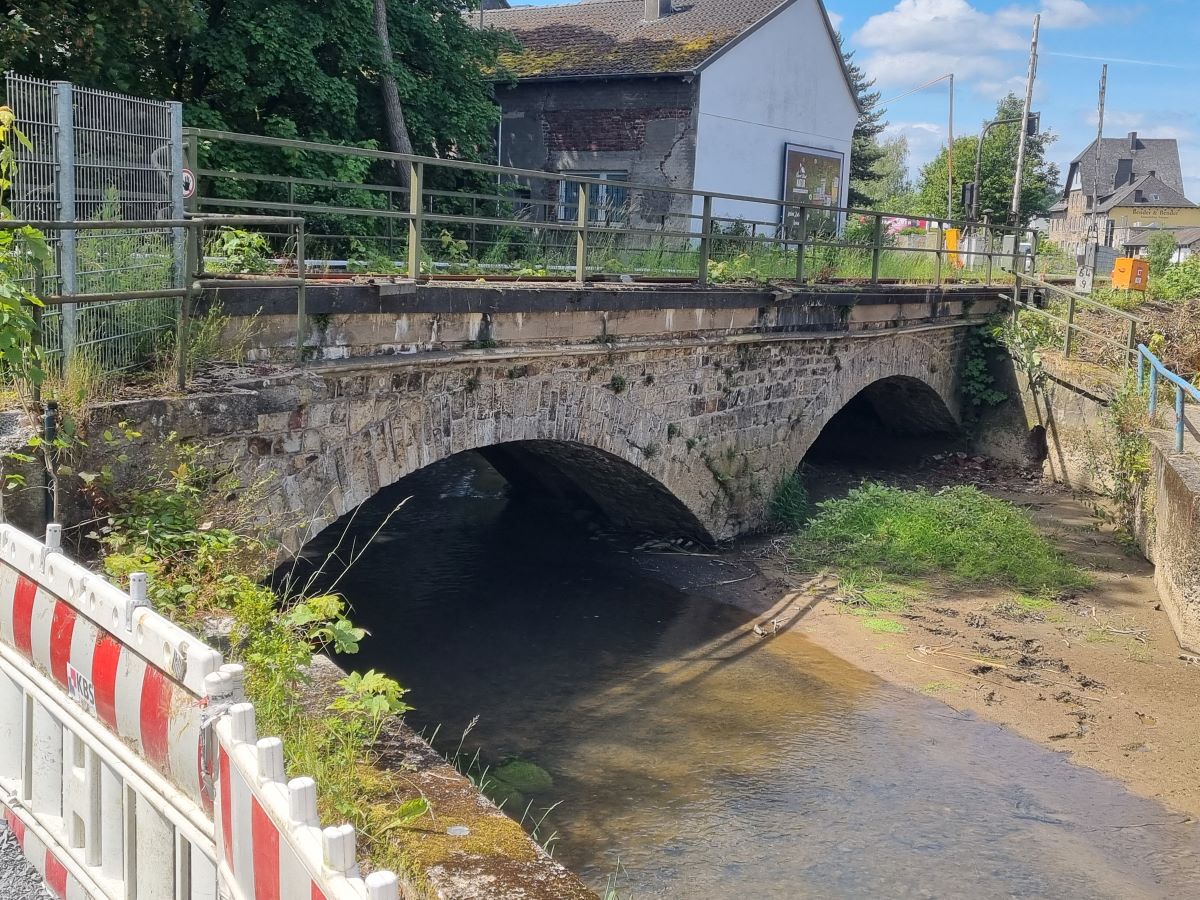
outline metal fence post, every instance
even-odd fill
[[[876,212],[873,233],[873,240],[871,266],[871,283],[878,283],[883,242],[883,215]]]
[[[296,254],[299,283],[297,287],[296,340],[296,365],[302,365],[304,361],[305,337],[307,331],[308,321],[306,302],[306,269],[305,236],[304,225],[302,221],[296,225]]]
[[[712,196],[705,194],[702,200],[702,210],[701,233],[699,241],[699,262],[698,283],[702,286],[707,286],[709,274],[708,272],[711,250],[711,241],[710,237],[712,221]]]
[[[412,162],[410,166],[409,193],[409,210],[411,217],[409,222],[408,241],[408,277],[415,281],[420,277],[420,263],[423,235],[424,210],[423,205],[423,162]]]
[[[798,222],[798,228],[799,234],[797,260],[796,280],[798,284],[803,284],[805,279],[805,273],[804,269],[806,245],[808,236],[807,207],[803,206],[799,207]]]
[[[1156,365],[1151,360],[1149,372],[1149,400],[1148,413],[1152,419],[1155,415],[1157,410],[1158,380],[1158,370]]]
[[[34,305],[32,312],[34,323],[32,342],[32,348],[35,353],[45,346],[43,330],[43,315],[44,307],[40,305]],[[40,302],[45,293],[44,286],[44,269],[42,261],[34,259],[33,267],[33,294]],[[40,383],[31,384],[33,402],[38,403],[41,399],[41,388]]]
[[[74,103],[72,84],[56,80],[52,85],[55,107],[55,132],[57,167],[55,175],[59,204],[59,221],[70,222],[76,220]],[[60,234],[58,269],[61,295],[68,296],[78,292],[77,237],[75,230],[63,230]],[[76,303],[63,303],[61,307],[61,348],[64,368],[76,349],[78,341],[78,308]]]
[[[1127,337],[1127,348],[1128,352],[1125,355],[1125,368],[1132,364],[1134,356],[1137,352],[1136,322],[1132,318],[1129,322]]]
[[[176,344],[177,386],[182,393],[186,388],[188,369],[189,331],[189,320],[195,288],[201,238],[200,234],[203,224],[198,220],[187,228],[185,255],[184,287],[185,293],[181,299],[177,324]]]
[[[582,285],[586,282],[587,260],[587,242],[589,211],[589,205],[588,200],[589,188],[587,184],[579,183],[577,194],[577,216],[575,278],[576,283]]]
[[[198,209],[200,202],[198,167],[198,147],[199,139],[192,129],[187,129],[184,133],[184,151],[187,168],[192,172],[195,179],[195,184],[191,196],[184,199],[185,209],[191,213]]]
[[[935,277],[934,281],[935,285],[940,287],[942,283],[943,249],[945,241],[945,223],[939,223],[937,245],[935,252]]]
[[[183,183],[184,154],[182,104],[178,102],[169,102],[167,106],[169,119],[170,139],[170,161],[169,186],[171,218],[178,220],[183,219],[185,206]],[[182,289],[186,276],[186,231],[182,228],[172,228],[172,239],[174,286]]]
[[[1179,385],[1175,385],[1175,390],[1176,394],[1175,401],[1176,425],[1175,430],[1175,451],[1182,452],[1184,445],[1185,422],[1184,399],[1184,394],[1183,390]]]
[[[983,233],[984,247],[986,255],[986,286],[991,287],[993,283],[993,258],[992,237],[987,215],[983,220]]]
[[[1071,354],[1073,330],[1073,325],[1075,314],[1075,294],[1068,294],[1067,307],[1065,336],[1064,343],[1064,357],[1069,358]]]

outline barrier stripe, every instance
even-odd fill
[[[22,654],[28,657],[32,656],[32,623],[34,603],[37,591],[37,585],[23,574],[18,576],[14,591],[13,606],[13,633],[15,646]]]
[[[172,692],[163,673],[156,668],[147,665],[143,676],[140,699],[140,730],[142,746],[145,754],[156,767],[165,772],[170,772],[168,756],[169,749],[167,724]]]
[[[71,657],[72,638],[76,622],[76,613],[68,604],[55,600],[50,635],[50,649],[51,675],[62,686],[67,686],[67,665]]]
[[[109,633],[101,632],[94,649],[91,672],[91,679],[95,690],[97,714],[103,723],[113,731],[117,731],[116,704],[116,680],[122,649],[122,645]]]
[[[254,867],[254,900],[280,900],[279,833],[257,798],[252,797],[251,821]]]
[[[44,860],[44,878],[46,885],[56,896],[65,900],[67,892],[67,871],[65,867],[53,854],[51,850],[47,849]]]
[[[327,900],[326,896],[318,886],[315,883],[312,885],[311,900]]]
[[[232,825],[231,784],[230,762],[226,749],[222,746],[219,751],[219,767],[221,835],[218,845],[221,860],[228,865],[231,872],[236,876],[233,855],[230,851],[233,837]]]
[[[25,842],[25,823],[19,819],[12,810],[5,806],[4,809],[4,818],[10,829],[13,833],[19,846],[23,849]]]

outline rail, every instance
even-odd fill
[[[1151,418],[1157,413],[1158,387],[1158,380],[1161,376],[1175,387],[1175,411],[1174,446],[1176,451],[1182,452],[1187,428],[1186,409],[1186,400],[1190,397],[1193,402],[1200,403],[1200,390],[1164,365],[1158,357],[1143,344],[1137,344],[1137,382],[1139,391],[1148,392],[1148,407]]]
[[[1122,354],[1126,368],[1133,364],[1138,354],[1137,332],[1138,326],[1146,324],[1146,320],[1125,311],[1109,306],[1084,295],[1078,294],[1062,287],[1022,273],[1012,272],[1016,285],[1013,298],[1013,310],[1014,320],[1018,319],[1021,308],[1037,314],[1064,327],[1063,354],[1068,359],[1073,351],[1073,341],[1075,333],[1085,334],[1115,348]],[[1121,342],[1109,336],[1077,324],[1075,320],[1078,304],[1088,305],[1106,314],[1122,319],[1127,323],[1125,341]],[[1019,299],[1022,285],[1065,297],[1067,302],[1066,317],[1061,317],[1051,312]]]
[[[625,274],[626,264],[610,255],[639,252],[654,258],[657,272],[692,276],[699,285],[708,284],[719,248],[746,248],[769,257],[772,277],[826,280],[830,255],[844,253],[862,280],[878,283],[891,267],[921,275],[912,279],[939,285],[965,270],[971,279],[991,284],[997,266],[1008,260],[1014,268],[1024,234],[1036,248],[1033,232],[982,222],[923,216],[603,178],[567,172],[517,168],[348,146],[203,129],[184,129],[188,163],[201,182],[201,191],[189,201],[194,209],[255,210],[305,215],[316,241],[315,219],[342,230],[324,237],[341,240],[403,241],[406,246],[403,272],[419,279],[430,224],[461,236],[468,247],[495,246],[515,229],[531,240],[550,236],[557,262],[581,285],[593,274]],[[392,164],[388,176],[405,183],[387,185],[383,176],[361,182],[199,166],[200,142],[241,144],[287,152],[283,166],[304,152],[307,161],[346,157]],[[472,181],[453,190],[432,187],[428,181],[434,172]],[[905,246],[891,233],[904,224],[924,227]],[[601,190],[627,198],[619,203],[600,203]],[[857,218],[856,239],[845,238],[843,224]],[[254,183],[262,196],[245,196]],[[404,236],[394,234],[393,224],[403,224]],[[953,246],[954,231],[963,238],[962,246]],[[354,235],[345,220],[356,220]],[[324,202],[313,194],[325,190]]]
[[[32,274],[33,294],[44,308],[80,304],[153,299],[177,299],[179,303],[176,319],[176,380],[179,391],[185,390],[189,365],[190,319],[198,291],[225,283],[218,273],[205,272],[204,229],[218,227],[285,227],[293,231],[296,277],[255,278],[254,282],[257,287],[295,289],[297,293],[297,314],[296,359],[303,361],[304,337],[307,331],[305,233],[305,220],[301,217],[283,216],[198,214],[181,219],[57,221],[0,219],[0,230],[12,231],[29,228],[52,233],[123,231],[139,229],[179,230],[186,235],[182,286],[148,290],[49,293],[45,289],[44,271],[40,263],[35,263]],[[40,341],[41,308],[35,311],[39,332],[34,339]],[[244,283],[244,277],[238,277],[238,283]]]

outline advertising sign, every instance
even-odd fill
[[[784,181],[782,199],[820,207],[836,207],[843,204],[843,181],[842,177],[844,154],[795,144],[785,144]],[[834,233],[839,225],[838,212],[815,213],[811,209],[808,214],[808,233]],[[798,209],[784,208],[784,225],[787,238],[796,240],[799,236]]]

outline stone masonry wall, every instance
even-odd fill
[[[680,533],[722,539],[762,524],[773,485],[795,469],[827,421],[858,392],[883,378],[902,378],[938,397],[957,418],[959,364],[967,328],[943,325],[879,334],[830,338],[750,334],[725,342],[686,346],[574,348],[540,353],[466,351],[427,359],[419,355],[325,365],[240,384],[230,393],[114,404],[105,415],[138,424],[148,447],[169,432],[214,443],[223,459],[243,468],[247,480],[269,479],[269,497],[262,512],[293,547],[406,474],[458,452],[517,441],[567,442],[601,451],[589,465],[610,467],[604,476],[621,480],[633,465],[666,491],[648,492],[645,513],[660,529],[666,512],[674,515]],[[639,525],[638,504],[630,502],[625,524]]]

